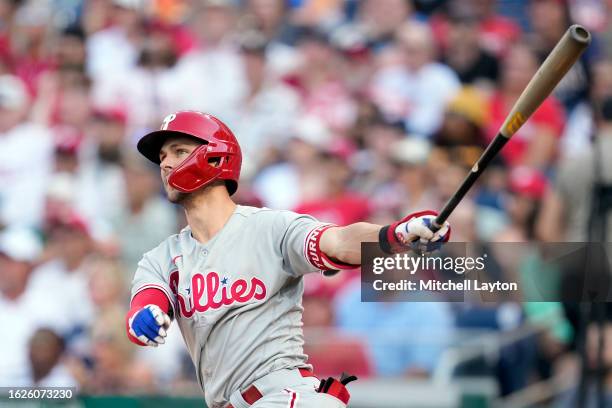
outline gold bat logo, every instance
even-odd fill
[[[526,119],[521,112],[516,112],[511,118],[508,122],[505,129],[507,137],[511,136],[525,123]]]

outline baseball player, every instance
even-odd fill
[[[447,223],[436,234],[429,229],[435,213],[425,212],[411,215],[391,225],[381,226],[362,222],[342,227],[319,222],[312,217],[291,212],[236,205],[230,197],[237,189],[241,165],[241,149],[231,130],[215,117],[195,111],[182,111],[166,116],[160,129],[143,137],[136,146],[144,156],[160,166],[163,183],[168,199],[184,207],[188,226],[145,254],[139,264],[133,280],[131,307],[126,319],[128,335],[131,341],[142,346],[156,346],[163,344],[168,328],[174,319],[178,324],[195,366],[198,379],[209,408],[328,408],[345,407],[350,397],[345,385],[355,377],[318,381],[303,351],[302,314],[303,274],[351,269],[360,264],[360,245],[362,241],[378,242],[386,253],[405,251],[416,246],[426,251],[449,239],[450,228]]]

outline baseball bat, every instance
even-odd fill
[[[531,79],[511,109],[494,140],[490,143],[462,183],[446,203],[433,223],[434,230],[438,230],[444,223],[472,186],[484,171],[490,162],[500,151],[508,141],[521,127],[548,96],[591,42],[591,34],[583,27],[577,24],[570,27],[556,45]]]

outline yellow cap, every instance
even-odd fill
[[[485,96],[477,89],[473,87],[464,87],[454,96],[448,104],[446,110],[447,112],[459,115],[467,119],[479,127],[483,126],[488,116],[488,109]]]

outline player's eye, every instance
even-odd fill
[[[177,149],[176,152],[176,154],[180,156],[183,155],[189,154],[189,151],[185,149]]]

